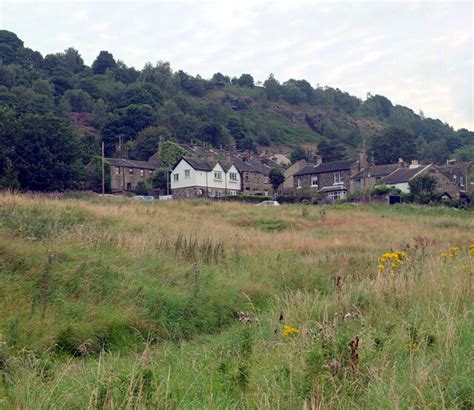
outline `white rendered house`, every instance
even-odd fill
[[[171,171],[171,189],[173,197],[180,199],[200,197],[213,197],[217,198],[226,195],[235,195],[241,191],[241,179],[240,174],[233,164],[227,167],[222,164],[218,161],[210,161],[192,158],[182,157]]]

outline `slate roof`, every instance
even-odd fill
[[[389,175],[400,167],[399,163],[395,164],[375,165],[359,172],[353,176],[354,179],[368,177],[369,172],[370,173],[370,177],[381,177]]]
[[[324,163],[316,166],[312,165],[307,166],[301,170],[294,174],[294,176],[298,176],[323,173],[347,170],[351,169],[351,168],[357,160],[343,160],[341,161],[336,161]]]
[[[160,168],[161,164],[157,162],[139,161],[131,160],[120,158],[105,158],[105,161],[111,165],[111,166],[122,167],[134,168],[149,169],[154,170]]]
[[[209,161],[203,159],[199,159],[187,157],[180,158],[184,160],[189,164],[196,170],[208,171],[212,171],[217,161],[213,161],[212,163]]]
[[[380,183],[385,184],[391,184],[404,183],[409,181],[418,174],[426,170],[430,166],[418,166],[420,167],[412,168],[405,167],[397,170],[391,174],[381,179]]]

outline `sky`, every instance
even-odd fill
[[[364,99],[368,92],[386,96],[395,104],[405,105],[417,112],[422,111],[426,117],[438,118],[454,127],[474,130],[473,84],[474,70],[474,3],[454,1],[381,1],[377,2],[347,1],[336,2],[299,0],[253,1],[196,1],[192,0],[170,1],[149,0],[127,1],[25,1],[0,0],[0,28],[15,32],[28,47],[45,54],[60,52],[71,46],[78,50],[89,66],[101,50],[106,50],[128,65],[140,69],[148,62],[169,61],[173,69],[209,78],[217,71],[232,77],[248,72],[258,81],[264,81],[271,72],[281,83],[291,78],[308,80],[312,85],[332,86]]]

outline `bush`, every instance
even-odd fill
[[[148,195],[148,192],[151,190],[151,186],[149,182],[145,181],[139,181],[135,190],[135,193],[138,195]]]

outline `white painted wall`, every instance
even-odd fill
[[[241,189],[241,175],[233,164],[226,173],[220,163],[216,163],[213,169],[209,172],[195,169],[182,158],[171,173],[171,189],[191,187],[196,186],[211,190],[216,188],[239,192]],[[232,172],[237,174],[237,181],[230,180],[230,173]],[[185,176],[185,171],[190,170],[188,179]],[[215,177],[219,171],[221,175],[221,179]],[[174,175],[178,174],[178,181],[175,181]]]
[[[236,191],[238,194],[241,190],[241,175],[240,173],[234,165],[232,165],[226,174],[226,180],[227,190],[230,191]],[[230,174],[232,173],[236,173],[237,175],[237,180],[235,181],[230,179]]]
[[[401,192],[406,193],[410,193],[410,190],[409,185],[406,181],[405,183],[392,184],[388,184],[389,187],[397,188],[401,190]]]

